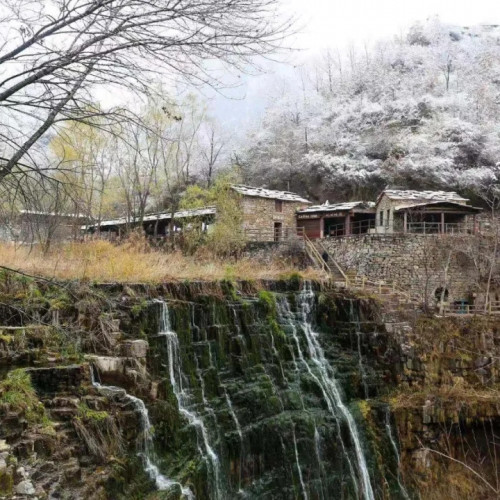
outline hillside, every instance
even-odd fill
[[[286,82],[268,108],[260,129],[251,135],[244,158],[244,172],[248,181],[277,188],[289,188],[318,200],[341,200],[372,196],[381,188],[389,184],[412,188],[439,188],[454,189],[470,195],[500,181],[500,26],[460,27],[445,25],[435,21],[415,25],[404,35],[380,42],[362,52],[352,49],[344,56],[330,50],[297,72],[297,80]]]

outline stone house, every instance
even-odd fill
[[[297,234],[296,211],[310,204],[308,200],[294,193],[240,185],[234,185],[230,187],[237,193],[242,213],[242,223],[246,239],[250,241],[279,241]],[[202,230],[210,230],[210,226],[216,221],[217,211],[215,207],[203,207],[205,208],[178,211],[173,214],[174,225],[174,231],[180,231],[191,224],[201,225]],[[171,211],[161,213],[149,214],[144,217],[142,225],[146,235],[154,237],[162,237],[167,236],[170,229],[172,217]],[[99,225],[95,224],[87,226],[85,230],[90,233],[99,231],[103,235],[110,235],[118,237],[131,225],[131,221],[125,218],[101,221]]]
[[[246,238],[250,241],[279,241],[297,233],[297,226],[296,215],[297,211],[312,203],[295,193],[240,185],[235,185],[231,188],[240,195],[243,222]]]
[[[455,192],[402,190],[386,189],[378,196],[375,207],[376,218],[375,232],[385,234],[405,232],[429,234],[435,233],[476,232],[476,215],[481,212],[480,208],[472,207],[467,199],[462,197]]]

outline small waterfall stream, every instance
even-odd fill
[[[150,422],[148,410],[142,400],[126,392],[123,388],[104,385],[97,381],[98,373],[96,378],[95,367],[91,365],[91,381],[93,386],[100,392],[106,394],[119,395],[128,400],[139,414],[141,427],[140,430],[140,450],[138,454],[141,458],[144,465],[144,469],[149,476],[155,483],[157,489],[161,491],[166,490],[175,485],[181,486],[182,494],[189,499],[194,499],[194,495],[189,488],[183,487],[177,482],[168,478],[160,473],[159,469],[155,462],[152,432],[152,426]]]
[[[203,420],[195,411],[190,404],[190,396],[183,385],[183,377],[181,361],[179,340],[177,334],[171,327],[169,312],[168,307],[166,302],[160,301],[161,310],[160,321],[160,329],[159,336],[165,337],[167,346],[168,358],[168,368],[170,381],[173,391],[178,403],[179,411],[196,430],[199,440],[198,449],[209,469],[211,481],[211,490],[213,499],[216,500],[226,498],[221,483],[221,467],[219,457],[210,443],[209,434],[208,430]],[[203,401],[205,405],[207,401]]]
[[[392,447],[394,451],[397,462],[397,482],[399,486],[401,492],[405,500],[410,500],[410,497],[408,493],[401,480],[400,463],[400,455],[398,446],[394,438],[391,426],[390,417],[391,416],[389,407],[387,407],[385,415],[385,425],[387,434]]]
[[[299,354],[299,358],[305,365],[320,387],[331,412],[336,418],[340,417],[347,425],[354,447],[358,474],[357,489],[366,500],[374,500],[374,495],[364,453],[355,420],[342,399],[340,388],[318,340],[318,334],[312,330],[312,316],[314,300],[314,294],[310,282],[305,282],[302,291],[298,294],[297,301],[299,310],[297,317],[308,348],[308,356],[315,369],[313,373],[301,350],[295,327],[292,330]],[[280,310],[284,321],[290,323],[291,317],[290,307],[287,305]],[[353,472],[351,465],[351,473]]]

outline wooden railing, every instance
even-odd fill
[[[375,219],[368,219],[364,220],[351,222],[351,223],[348,229],[345,223],[329,226],[328,230],[327,235],[333,237],[345,236],[349,228],[349,235],[354,235],[365,234],[375,229],[376,225]]]
[[[496,226],[486,223],[479,223],[474,226],[473,222],[461,223],[447,223],[443,224],[439,222],[408,222],[405,232],[402,220],[396,220],[392,226],[386,224],[382,225],[378,225],[375,219],[367,219],[353,222],[348,226],[344,223],[333,225],[329,227],[325,236],[334,237],[355,236],[369,233],[371,234],[379,232],[384,233],[390,232],[395,233],[428,234],[430,235],[437,234],[457,235],[481,233],[487,234],[493,231]]]
[[[486,304],[447,304],[443,309],[444,314],[469,315],[485,315],[500,314],[500,301],[493,301]]]
[[[330,276],[332,275],[332,270],[327,261],[323,257],[318,250],[316,246],[307,236],[304,231],[303,236],[303,241],[304,239],[306,253],[313,263],[319,268],[324,271]]]

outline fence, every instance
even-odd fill
[[[443,224],[439,222],[408,222],[405,232],[403,222],[399,220],[394,221],[394,225],[377,225],[374,219],[365,220],[352,222],[348,228],[345,223],[330,226],[326,234],[327,236],[332,237],[354,236],[367,233],[374,234],[378,233],[383,234],[398,234],[402,233],[421,234],[445,234],[450,235],[491,234],[498,230],[496,225],[488,221],[482,221],[475,226],[472,222],[462,223],[447,223]]]
[[[368,220],[356,221],[350,223],[349,230],[349,235],[353,235],[364,234],[375,230],[376,224],[375,219],[366,219]],[[347,231],[346,223],[343,223],[330,226],[326,235],[334,237],[345,236]]]
[[[494,301],[484,305],[470,304],[462,303],[458,303],[446,305],[443,310],[445,314],[468,315],[483,315],[500,314],[500,301]]]
[[[295,240],[302,240],[304,237],[304,230],[300,227],[283,227],[281,228],[268,229],[266,228],[247,228],[244,232],[245,241],[252,242],[289,242]]]

